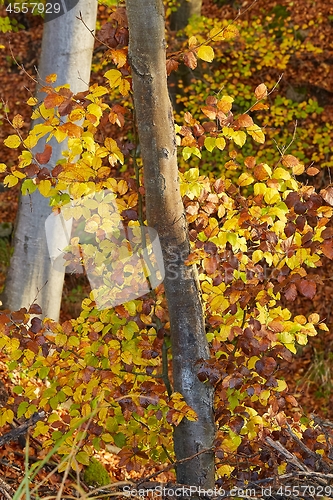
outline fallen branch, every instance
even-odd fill
[[[27,421],[15,428],[0,437],[0,446],[1,446],[11,441],[15,440],[21,435],[27,432],[27,430],[45,417],[45,412],[41,411],[43,412],[37,412],[32,415]]]

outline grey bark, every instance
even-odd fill
[[[206,339],[200,292],[195,267],[184,265],[190,249],[187,224],[178,181],[177,151],[172,109],[167,90],[164,12],[162,0],[126,0],[130,34],[129,55],[132,70],[134,101],[143,162],[147,218],[149,226],[157,230],[162,248],[166,275],[164,284],[170,317],[172,349],[174,390],[180,392],[188,403],[197,413],[198,421],[192,423],[185,418],[174,431],[174,443],[177,460],[198,455],[194,458],[177,465],[177,481],[183,484],[199,485],[204,488],[211,488],[214,484],[214,460],[212,448],[215,432],[213,413],[213,389],[207,384],[201,383],[197,376],[197,360],[209,358],[209,351]],[[208,451],[197,455],[202,450]]]
[[[177,11],[173,12],[171,16],[170,24],[170,28],[175,31],[181,30],[187,26],[190,17],[194,15],[200,16],[202,7],[202,0],[180,0],[180,5]]]
[[[44,316],[57,320],[59,316],[64,278],[64,273],[53,268],[49,255],[46,241],[45,226],[45,220],[50,214],[49,200],[41,195],[37,191],[30,195],[21,196],[13,241],[14,251],[8,272],[2,301],[5,307],[14,310],[29,306],[36,301],[42,308]],[[48,21],[46,16],[43,34],[41,56],[38,69],[38,74],[41,86],[45,85],[45,77],[55,72],[57,76],[56,87],[68,83],[74,93],[88,89],[94,40],[92,35],[78,18],[81,12],[83,20],[91,30],[95,28],[97,12],[97,0],[80,0],[76,6],[60,17]],[[51,159],[47,167],[52,169],[66,147],[66,142],[58,144],[54,137],[49,143],[53,149]],[[43,152],[46,140],[41,139],[35,148],[34,152]],[[38,88],[37,93],[38,102],[42,101],[45,96]],[[32,123],[32,127],[40,121],[36,120]]]

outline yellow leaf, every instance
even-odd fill
[[[251,184],[254,182],[254,178],[249,174],[248,173],[244,173],[242,174],[241,174],[238,180],[238,185],[241,186],[246,186]]]
[[[249,135],[257,142],[263,144],[265,141],[265,136],[260,127],[256,125],[249,127],[246,130]]]
[[[241,147],[245,144],[246,140],[246,135],[244,131],[235,131],[235,132],[233,136],[233,140],[237,145]]]
[[[218,101],[217,105],[218,109],[224,113],[228,113],[231,109],[232,108],[232,104],[234,100],[231,96],[224,96]],[[226,128],[228,127],[223,127]]]
[[[24,168],[26,166],[30,165],[32,160],[33,156],[31,152],[26,150],[22,152],[22,153],[19,157],[19,163],[18,167],[20,168]]]
[[[230,26],[227,26],[223,33],[224,39],[226,40],[230,40],[234,38],[239,35],[239,31],[238,31],[237,27],[232,24],[228,25]]]
[[[14,172],[13,170],[13,175],[18,178],[21,179],[25,178],[26,176],[26,174],[21,171],[17,170],[15,170]]]
[[[223,150],[224,150],[225,146],[226,146],[226,142],[224,138],[222,137],[218,137],[217,139],[216,137],[216,142],[215,144],[218,149]]]
[[[29,134],[27,138],[25,139],[23,143],[25,147],[31,149],[37,145],[38,140],[37,136],[33,134]]]
[[[16,148],[21,144],[21,140],[18,135],[14,134],[9,136],[4,140],[4,144],[9,148],[15,149]]]
[[[53,134],[59,144],[60,143],[63,141],[67,138],[67,134],[60,129],[56,129]]]
[[[264,195],[264,199],[267,204],[269,204],[273,205],[281,201],[280,193],[279,193],[277,189],[273,188],[267,188],[265,193]]]
[[[107,78],[109,82],[109,84],[111,88],[115,88],[119,86],[121,82],[122,78],[122,75],[120,71],[115,69],[111,69],[104,74],[105,78]]]
[[[69,120],[73,122],[78,121],[79,121],[84,117],[85,113],[83,109],[77,108],[79,109],[74,109],[69,115]]]
[[[39,184],[38,183],[38,188],[41,194],[45,197],[47,197],[49,194],[52,186],[50,180],[41,180]]]
[[[8,188],[15,186],[18,182],[18,178],[13,175],[7,175],[4,180],[3,182],[5,186],[10,187]]]
[[[191,49],[196,46],[198,45],[197,38],[195,36],[191,36],[188,41],[189,48]]]
[[[292,167],[292,170],[293,174],[297,176],[303,174],[303,173],[305,169],[304,165],[300,163],[297,165]]]
[[[204,46],[206,45],[202,46],[198,49],[197,56],[201,59],[208,62],[212,62],[214,58],[214,50],[209,46]]]
[[[27,104],[30,106],[35,106],[38,102],[37,98],[33,97],[31,97],[27,100]]]
[[[119,90],[122,95],[123,96],[127,96],[130,90],[130,84],[128,80],[124,79],[120,82],[119,89]]]
[[[225,29],[219,27],[215,27],[210,31],[209,36],[209,38],[214,41],[221,41],[225,39],[224,34]]]
[[[6,172],[7,168],[7,167],[4,163],[0,163],[0,173],[2,173]]]

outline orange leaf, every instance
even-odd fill
[[[307,175],[312,176],[314,176],[318,174],[320,170],[318,168],[314,167],[309,167],[306,171]]]
[[[13,127],[17,129],[18,128],[22,128],[22,127],[24,124],[24,120],[21,114],[16,114],[13,119]]]
[[[46,75],[45,81],[48,83],[54,83],[57,79],[57,74],[53,73],[54,74],[51,74],[47,76]]]
[[[269,105],[267,104],[265,104],[261,102],[258,103],[251,107],[251,109],[252,111],[265,109],[269,109]]]
[[[201,110],[209,119],[214,120],[216,119],[216,108],[215,108],[211,106],[206,106],[202,108],[201,109]]]
[[[258,99],[256,100],[260,100],[266,97],[267,97],[267,89],[266,85],[262,83],[255,89],[255,97]]]
[[[285,155],[282,159],[282,164],[287,167],[291,168],[296,166],[299,165],[300,162],[299,161],[295,156],[291,155]]]
[[[82,128],[77,125],[73,123],[66,123],[58,127],[58,129],[65,133],[70,137],[74,137],[78,138],[81,136],[82,132]]]
[[[50,109],[59,106],[66,98],[63,96],[59,95],[56,93],[51,93],[47,95],[44,101],[44,105],[46,109]]]

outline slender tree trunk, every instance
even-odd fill
[[[202,7],[202,0],[180,0],[180,5],[177,11],[173,12],[171,16],[171,23],[170,25],[171,29],[177,31],[186,27],[188,23],[190,17],[194,15],[200,16]]]
[[[59,315],[64,277],[64,273],[53,268],[49,255],[46,241],[45,226],[45,221],[51,212],[48,199],[42,196],[37,191],[31,195],[21,196],[14,237],[14,252],[8,272],[3,299],[4,306],[12,310],[17,310],[23,307],[28,307],[35,301],[42,307],[43,315],[57,320]],[[45,82],[45,76],[54,73],[58,75],[56,86],[68,83],[74,93],[85,90],[89,83],[94,39],[91,34],[79,19],[80,11],[85,22],[91,29],[95,28],[97,9],[97,0],[80,0],[74,8],[56,19],[48,20],[46,15],[43,34],[42,48],[38,71],[41,87]],[[53,138],[48,144],[52,146],[52,155],[48,167],[53,168],[66,146],[65,142],[59,144]],[[34,152],[42,152],[46,141],[40,140]],[[42,101],[45,96],[38,88],[37,93],[38,102]],[[32,127],[40,121],[32,122]],[[55,234],[54,241],[58,240]]]
[[[147,217],[149,226],[157,230],[161,243],[166,274],[164,282],[170,317],[172,341],[173,371],[174,389],[182,393],[186,401],[197,413],[198,421],[192,423],[185,418],[174,432],[174,443],[177,460],[190,457],[203,450],[209,450],[177,466],[177,479],[180,483],[199,485],[204,488],[211,488],[214,484],[214,459],[212,449],[215,431],[213,415],[213,389],[207,384],[201,383],[197,376],[197,360],[209,357],[209,352],[205,334],[204,321],[196,270],[193,266],[186,266],[184,262],[189,254],[190,249],[187,225],[179,187],[176,142],[172,110],[167,87],[166,67],[164,11],[162,0],[126,0],[130,34],[129,55],[132,69],[134,102],[143,161]]]

